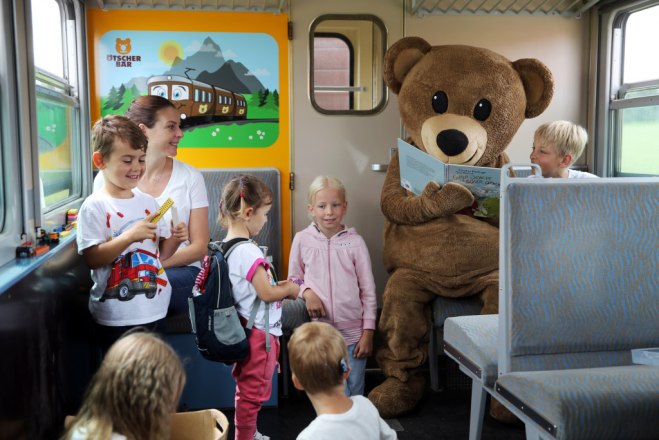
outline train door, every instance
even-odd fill
[[[382,262],[382,242],[383,218],[379,206],[381,189],[391,149],[400,135],[400,119],[395,95],[388,94],[382,83],[382,56],[387,47],[403,35],[403,1],[391,2],[378,2],[377,13],[372,6],[374,2],[363,0],[310,0],[293,1],[290,7],[290,16],[293,28],[292,51],[292,89],[293,95],[292,124],[292,169],[295,175],[295,189],[293,193],[293,228],[296,232],[309,224],[306,199],[308,187],[314,177],[321,174],[339,177],[347,188],[348,208],[345,223],[355,228],[363,236],[370,251],[378,294],[383,293],[386,277]]]

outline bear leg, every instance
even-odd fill
[[[502,404],[490,395],[490,406],[489,413],[492,418],[502,423],[510,425],[518,425],[522,423],[515,415]]]
[[[498,297],[499,293],[498,285],[488,285],[482,292],[480,295],[481,300],[483,305],[480,313],[484,315],[489,314],[498,314]]]
[[[428,345],[428,337],[431,325],[430,306],[436,295],[425,289],[420,285],[424,278],[422,273],[403,269],[399,269],[393,273],[386,285],[383,297],[383,307],[378,326],[384,340],[384,345],[378,352],[376,356],[379,365],[387,377],[393,376],[404,382],[408,380],[411,371],[423,364],[427,357]]]
[[[381,384],[369,393],[368,398],[378,410],[381,417],[386,419],[395,417],[408,412],[412,410],[423,396],[426,386],[426,381],[424,377],[420,375],[412,375],[408,381],[404,382],[395,377],[389,377]]]

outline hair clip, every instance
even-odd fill
[[[241,177],[239,180],[240,192],[240,198],[244,198],[244,178]]]
[[[348,365],[345,359],[343,358],[341,358],[339,362],[339,369],[342,375],[343,374],[348,372]]]
[[[222,210],[223,202],[221,199],[218,205],[218,208],[221,213]]]

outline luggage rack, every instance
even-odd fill
[[[94,2],[98,8],[107,9],[178,9],[245,12],[243,11],[260,12],[282,13],[286,8],[289,0],[91,0],[92,5]]]
[[[417,16],[434,15],[523,15],[546,16],[569,16],[578,18],[589,9],[597,4],[601,0],[409,0],[410,14]]]

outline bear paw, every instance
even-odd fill
[[[502,404],[492,397],[490,400],[490,408],[489,413],[492,418],[502,423],[509,425],[519,425],[523,423],[509,410]]]
[[[389,377],[381,384],[375,388],[369,393],[368,397],[378,410],[382,418],[390,418],[398,416],[412,410],[423,396],[425,389],[426,382],[424,378],[419,376],[412,376],[409,381],[403,382],[394,377]]]

